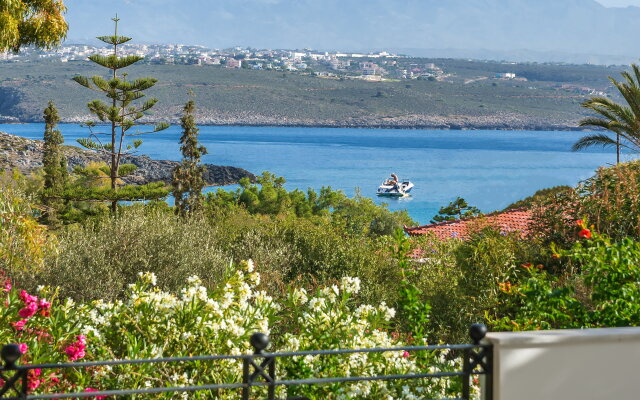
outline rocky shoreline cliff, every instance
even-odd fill
[[[29,173],[42,167],[43,142],[39,140],[32,140],[0,132],[0,170],[17,169],[23,173]],[[139,168],[131,175],[122,180],[127,184],[145,184],[160,181],[170,184],[172,171],[178,163],[177,161],[155,160],[145,155],[130,155],[123,157],[123,163],[135,164]],[[210,186],[219,186],[233,184],[246,177],[252,181],[256,179],[255,175],[244,169],[236,167],[205,164],[207,170],[205,174],[205,182]],[[76,166],[84,166],[89,163],[103,161],[96,153],[73,146],[64,146],[64,152],[68,160],[68,164],[70,169]]]

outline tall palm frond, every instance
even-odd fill
[[[580,121],[579,126],[591,126],[608,130],[616,134],[615,140],[605,134],[591,134],[582,138],[572,146],[573,151],[578,151],[593,146],[601,146],[605,147],[616,146],[617,160],[620,161],[620,148],[624,147],[636,151],[640,151],[640,67],[635,64],[631,64],[632,72],[625,71],[621,73],[623,80],[619,82],[610,76],[609,79],[625,100],[626,104],[619,104],[606,97],[594,97],[582,103],[582,107],[588,108],[599,116],[589,117]]]

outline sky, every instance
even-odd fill
[[[640,0],[597,0],[597,1],[605,6],[610,7],[620,7],[635,6],[640,7]]]
[[[210,48],[245,47],[358,51],[387,50],[409,54],[501,59],[519,61],[555,61],[609,63],[626,63],[637,60],[640,53],[640,44],[627,38],[640,36],[640,0],[348,0],[66,0],[70,28],[67,43],[92,43],[94,36],[108,34],[112,29],[111,17],[117,12],[121,18],[121,31],[139,43],[176,43],[202,45]]]

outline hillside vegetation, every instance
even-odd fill
[[[143,65],[131,67],[130,77],[155,76],[160,83],[149,93],[160,100],[151,120],[177,121],[181,104],[185,101],[190,90],[196,94],[199,107],[198,122],[204,124],[279,125],[290,126],[353,126],[430,128],[573,129],[583,115],[579,105],[587,96],[583,89],[608,90],[607,75],[616,75],[621,68],[610,67],[491,63],[454,60],[437,60],[451,77],[445,81],[411,80],[374,82],[346,79],[329,79],[294,73],[227,69],[217,66],[167,65]],[[2,64],[0,78],[0,119],[28,122],[41,122],[40,111],[47,100],[53,100],[59,107],[62,120],[66,122],[86,120],[86,103],[94,98],[70,79],[77,74],[90,75],[101,73],[87,62],[39,62]],[[528,81],[516,81],[489,79],[502,70],[514,71]],[[467,81],[478,77],[489,77],[471,83]],[[426,58],[415,62],[427,62]]]

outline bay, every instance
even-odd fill
[[[459,195],[485,212],[498,210],[543,188],[559,185],[574,185],[592,175],[596,168],[616,161],[612,150],[593,149],[579,153],[571,152],[571,146],[584,132],[502,131],[483,130],[465,131],[328,128],[309,128],[200,126],[200,141],[210,150],[203,162],[241,167],[257,174],[268,171],[287,178],[287,189],[320,189],[323,185],[342,190],[351,196],[357,191],[379,203],[385,203],[393,210],[406,209],[417,223],[426,224],[440,208]],[[165,131],[144,136],[141,152],[157,159],[180,160],[179,143],[180,127],[173,126]],[[376,187],[392,172],[409,179],[416,185],[411,197],[399,199],[382,199],[375,196]],[[1,131],[33,139],[42,139],[44,124],[0,124]],[[61,124],[60,128],[68,144],[75,145],[75,140],[88,134],[87,129],[75,124]]]

